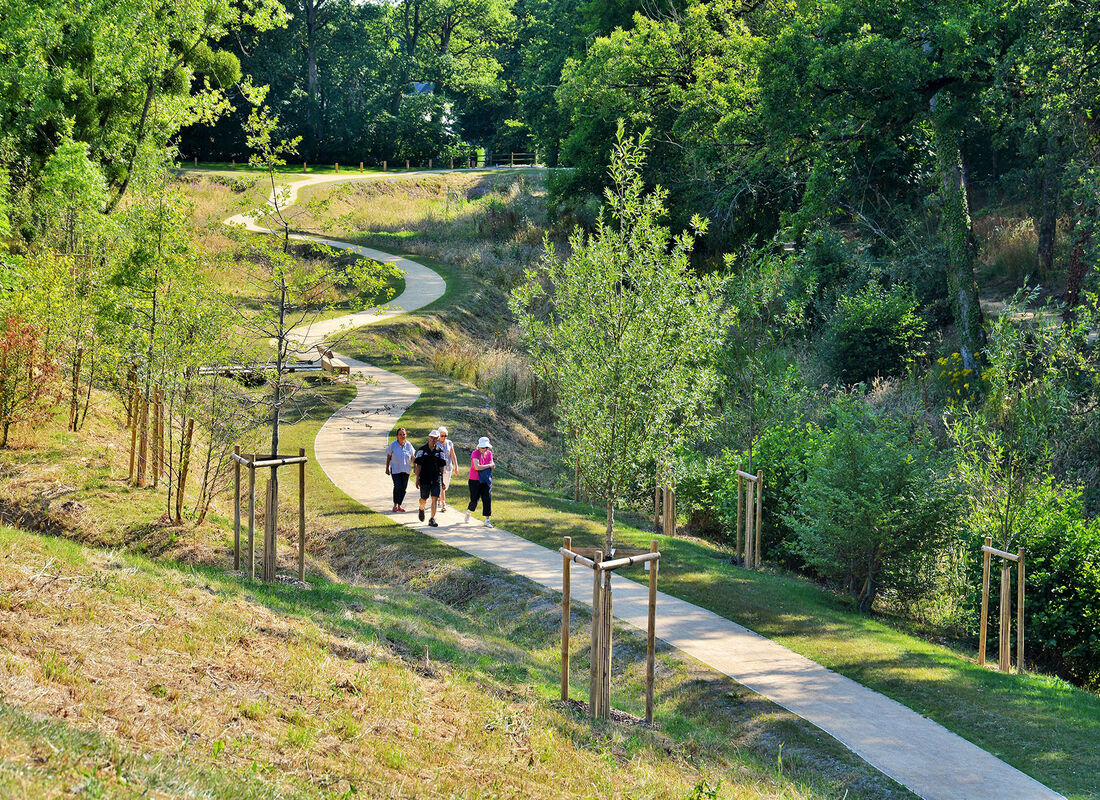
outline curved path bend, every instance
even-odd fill
[[[1059,800],[1060,795],[977,746],[905,706],[714,613],[663,593],[658,594],[657,636],[665,642],[726,675],[830,734],[873,766],[925,800]],[[346,494],[371,510],[391,516],[402,524],[556,591],[562,590],[560,554],[505,531],[485,528],[479,523],[462,524],[458,512],[440,515],[438,529],[419,522],[414,514],[392,515],[392,485],[382,468],[389,433],[421,393],[414,384],[395,374],[343,356],[352,368],[358,396],[326,421],[315,440],[315,456],[328,477]],[[382,313],[360,312],[297,331],[302,341],[311,344],[336,329],[374,323],[426,306],[443,295],[446,285],[437,273],[415,262],[349,243],[298,234],[295,239],[320,242],[398,266],[406,272],[406,290]],[[644,631],[647,625],[648,587],[615,575],[613,579],[616,618]],[[290,184],[290,203],[303,186],[340,180],[395,180],[391,177],[336,178],[319,176]],[[571,603],[591,606],[586,584],[582,580],[573,584]],[[241,215],[228,221],[259,232],[269,232]]]

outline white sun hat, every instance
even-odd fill
[[[482,448],[482,447],[486,448],[491,448],[489,437],[483,436],[479,439],[477,447]]]
[[[438,438],[440,433],[438,429],[433,429],[429,434],[429,438]]]

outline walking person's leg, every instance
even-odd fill
[[[394,486],[394,490],[393,499],[398,511],[404,511],[403,506],[403,501],[407,493],[407,489],[409,478],[409,473],[395,473],[392,475]]]
[[[492,492],[492,482],[481,483],[481,494],[483,511],[485,516],[485,525],[488,527],[493,527],[491,520]]]
[[[476,510],[480,489],[479,481],[471,479],[468,484],[470,499],[464,519],[464,522],[468,522],[471,514]]]

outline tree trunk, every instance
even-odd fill
[[[1056,237],[1057,218],[1060,192],[1059,167],[1057,160],[1058,148],[1056,138],[1052,136],[1047,138],[1041,174],[1039,194],[1039,206],[1035,215],[1035,223],[1037,238],[1037,252],[1036,273],[1038,277],[1044,278],[1052,274]]]
[[[610,558],[610,554],[613,547],[614,511],[614,501],[609,497],[606,503],[605,552],[605,558]]]
[[[974,271],[974,247],[959,134],[944,118],[948,110],[936,95],[932,101],[934,139],[941,192],[941,215],[940,228],[948,253],[946,268],[949,294],[958,327],[960,354],[966,369],[977,369],[978,356],[985,344],[982,315]]]
[[[1096,216],[1096,208],[1090,208],[1085,215],[1084,225],[1079,224],[1081,220],[1073,219],[1073,229],[1070,234],[1073,244],[1067,268],[1064,319],[1069,322],[1075,315],[1075,307],[1080,304],[1082,284],[1088,271],[1086,253],[1091,243],[1092,218]]]
[[[319,87],[319,73],[316,52],[317,43],[316,38],[318,23],[318,14],[320,3],[307,0],[305,5],[306,15],[306,32],[307,90],[309,109],[310,159],[316,159],[319,150],[321,133]]]

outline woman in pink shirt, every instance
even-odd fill
[[[492,469],[495,466],[489,438],[482,436],[479,441],[477,448],[471,454],[471,466],[468,478],[470,497],[470,502],[463,521],[468,523],[471,513],[475,512],[479,499],[482,503],[485,527],[493,527],[490,519],[491,515]]]

